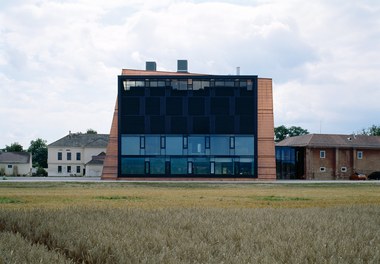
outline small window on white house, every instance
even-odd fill
[[[347,172],[347,167],[341,167],[341,172],[345,172],[343,173]]]
[[[321,150],[320,153],[320,158],[325,158],[326,157],[326,153],[325,150]]]
[[[326,172],[326,167],[320,167],[320,172]]]
[[[62,166],[58,166],[58,173],[62,173]]]
[[[71,166],[67,166],[67,173],[71,173]]]
[[[357,154],[357,159],[362,159],[363,157],[363,151],[358,151]]]
[[[7,165],[7,168],[11,169],[13,166],[14,165]]]

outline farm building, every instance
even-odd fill
[[[73,133],[69,132],[69,134],[62,138],[48,145],[48,176],[100,176],[102,169],[98,167],[102,165],[100,161],[102,153],[104,153],[108,144],[109,135],[105,134],[93,134]],[[87,165],[89,166],[89,170],[87,170]],[[94,157],[98,155],[100,155],[100,157]],[[95,161],[91,162],[90,161],[95,159]]]
[[[260,179],[275,179],[275,157],[273,123],[272,79],[259,78],[255,75],[215,75],[188,73],[187,60],[179,60],[177,72],[156,71],[156,62],[147,62],[145,70],[123,69],[118,79],[118,95],[101,179],[145,178],[163,178],[167,179],[184,178],[237,178]]]
[[[287,138],[276,144],[277,179],[314,179],[321,180],[348,179],[353,173],[360,173],[368,175],[373,172],[380,171],[380,137],[376,136],[354,135],[317,134],[311,134],[300,136]]]
[[[31,153],[27,152],[0,152],[0,171],[1,175],[16,176],[20,176],[31,175],[32,173],[32,157]]]

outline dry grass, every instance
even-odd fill
[[[127,184],[123,183],[107,184],[43,184],[39,186],[8,183],[0,186],[0,195],[4,201],[19,201],[15,203],[0,203],[0,236],[1,260],[6,263],[51,263],[46,254],[51,253],[53,257],[76,263],[380,263],[380,186],[375,184],[355,185],[296,185],[246,184],[242,185],[194,184]],[[31,247],[34,257],[24,262]],[[8,261],[10,255],[22,261]],[[13,239],[12,245],[8,244],[8,239]]]

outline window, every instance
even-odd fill
[[[324,167],[320,167],[320,172],[326,172],[326,168]]]
[[[150,174],[165,174],[165,159],[163,158],[151,158],[150,161]]]
[[[207,136],[205,138],[205,147],[206,149],[210,149],[210,138],[211,137]]]
[[[62,173],[62,166],[58,166],[58,173]]]
[[[145,148],[145,137],[144,136],[140,136],[140,148],[143,149]]]
[[[58,154],[57,158],[58,160],[62,160],[62,152],[58,152],[57,154]]]
[[[210,138],[211,148],[211,155],[229,155],[230,153],[229,149],[230,151],[229,145],[230,147],[229,137],[227,136],[213,136]]]
[[[341,167],[341,172],[347,172],[347,167]]]
[[[165,149],[166,145],[166,143],[165,136],[161,136],[161,149]]]
[[[13,166],[14,165],[6,165],[8,166],[6,167],[11,169]]]
[[[122,136],[121,141],[121,154],[124,155],[140,155],[141,139],[141,137],[137,136]]]
[[[67,160],[71,160],[71,152],[67,152]]]
[[[76,166],[76,173],[81,173],[81,167],[80,166]]]
[[[188,138],[189,137],[185,136],[183,138],[183,148],[186,149],[188,148]]]
[[[321,150],[320,153],[320,157],[321,159],[326,157],[326,153],[325,150]]]
[[[67,173],[71,173],[71,166],[67,166]]]
[[[182,174],[186,174],[187,172],[187,159],[185,158],[172,158],[171,161],[171,174],[173,175]]]
[[[136,175],[140,174],[144,174],[145,170],[145,162],[144,158],[122,158],[121,161],[121,173],[123,174]]]
[[[183,145],[183,140],[181,136],[167,136],[166,139],[166,154],[169,155],[182,155]]]
[[[232,135],[230,138],[230,149],[234,149],[235,147],[235,139]]]
[[[189,136],[188,139],[188,154],[191,155],[196,155],[205,154],[205,141],[204,137],[200,136]]]
[[[145,139],[145,154],[148,155],[159,155],[160,153],[161,147],[160,136],[146,136]],[[151,174],[152,172],[152,163],[151,165]]]
[[[82,153],[78,152],[76,154],[76,160],[79,161],[81,160],[81,154]]]
[[[188,169],[188,174],[192,174],[193,168],[193,163],[192,162],[188,162],[188,167],[187,165]]]
[[[238,155],[254,155],[254,137],[252,136],[236,136],[235,139],[235,154]]]
[[[363,157],[363,151],[358,151],[357,154],[357,159],[362,159]]]

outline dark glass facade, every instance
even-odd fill
[[[303,179],[304,175],[304,162],[305,152],[304,148],[292,147],[283,147],[278,146],[275,148],[276,162],[276,174],[277,179]]]
[[[253,177],[257,177],[257,76],[223,76],[199,75],[162,76],[158,75],[146,76],[137,76],[124,75],[119,76],[118,117],[119,164],[118,171],[119,177]]]

